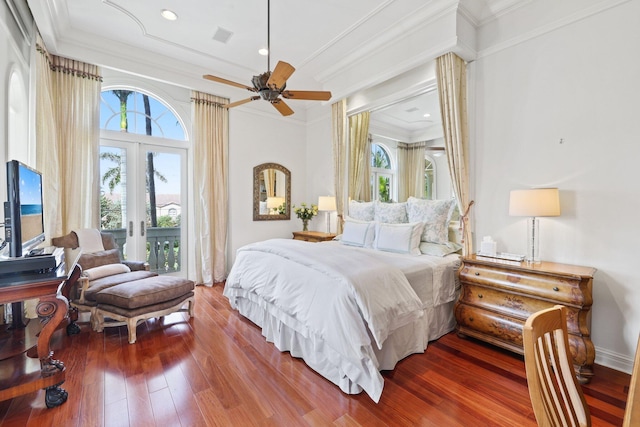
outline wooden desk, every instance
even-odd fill
[[[632,373],[625,411],[625,414],[623,422],[623,427],[640,426],[640,346],[640,336],[636,350],[633,370]]]
[[[71,273],[67,276],[67,268],[63,261],[56,271],[43,274],[11,274],[0,278],[0,305],[38,298],[39,302],[36,309],[40,322],[30,322],[25,329],[0,331],[0,401],[9,399],[41,389],[45,389],[45,402],[48,408],[58,406],[67,400],[67,392],[59,387],[65,380],[65,368],[62,362],[54,359],[50,346],[50,338],[67,314],[68,302],[63,293],[64,287],[78,278],[80,274],[80,268],[73,263],[69,267]],[[34,363],[36,356],[40,364]]]

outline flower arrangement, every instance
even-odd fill
[[[307,206],[307,204],[303,202],[299,207],[293,206],[293,209],[297,217],[302,220],[303,224],[303,231],[308,231],[308,221],[318,214],[318,206],[314,204]]]

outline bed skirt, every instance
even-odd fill
[[[315,336],[307,336],[288,325],[288,319],[279,315],[279,310],[264,301],[252,301],[246,298],[235,297],[233,302],[239,313],[250,320],[262,329],[262,334],[268,342],[272,342],[282,352],[289,351],[292,356],[303,359],[308,366],[336,385],[346,394],[358,394],[364,390],[377,404],[379,400],[384,386],[384,381],[379,371],[384,370],[392,370],[399,361],[411,354],[424,352],[428,343],[453,330],[455,326],[455,319],[453,313],[453,301],[436,307],[426,308],[424,317],[402,327],[393,332],[385,341],[381,350],[374,345],[369,350],[369,355],[360,360],[347,360],[327,345],[322,338]]]

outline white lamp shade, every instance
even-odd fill
[[[331,196],[320,196],[318,202],[318,210],[321,211],[334,211],[337,209],[336,206],[336,202],[335,197]]]
[[[278,208],[280,206],[284,203],[284,198],[282,197],[268,197],[266,201],[267,203],[267,208],[272,209]]]
[[[512,190],[510,193],[509,216],[515,216],[539,217],[552,216],[560,216],[560,211],[559,192],[557,188],[539,188],[533,189]]]

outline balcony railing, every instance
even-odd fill
[[[146,259],[150,266],[150,270],[160,274],[167,273],[176,272],[181,270],[181,252],[180,241],[181,231],[180,227],[151,227],[146,229],[147,244]],[[110,229],[104,230],[113,234],[122,259],[127,259],[125,246],[126,240],[126,229]]]

